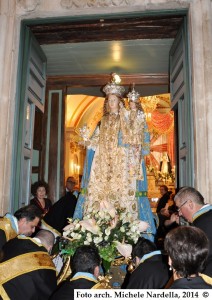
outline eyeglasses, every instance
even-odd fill
[[[181,212],[180,211],[183,205],[187,203],[188,200],[187,200],[184,202],[178,207],[177,212]]]
[[[66,181],[66,183],[70,183],[75,184],[75,182],[71,181]]]

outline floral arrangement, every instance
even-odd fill
[[[112,204],[107,201],[101,201],[103,202],[97,203],[88,210],[86,215],[82,220],[76,219],[69,219],[69,224],[64,228],[63,237],[64,241],[63,245],[62,254],[72,256],[77,248],[82,245],[95,245],[99,250],[100,255],[103,261],[110,263],[115,260],[116,257],[121,255],[126,258],[130,256],[132,251],[132,245],[136,243],[142,232],[145,232],[149,226],[149,224],[140,220],[133,220],[131,214],[122,208],[115,208]]]
[[[147,171],[154,174],[156,183],[159,183],[157,182],[161,181],[168,182],[166,181],[174,182],[175,180],[175,172],[173,171],[169,173],[164,173],[162,172],[150,165],[147,165]]]
[[[169,181],[172,182],[174,182],[175,178],[175,174],[173,172],[169,173],[162,173],[161,171],[157,171],[155,174],[155,178],[156,182],[160,181],[164,181],[165,183]]]

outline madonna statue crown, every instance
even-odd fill
[[[106,95],[113,94],[115,94],[121,97],[122,97],[125,91],[125,89],[124,87],[119,85],[119,84],[121,80],[119,76],[116,74],[114,73],[110,76],[112,76],[111,81],[112,82],[109,82],[104,86],[103,91],[104,91]]]
[[[139,93],[135,91],[134,86],[134,84],[132,90],[132,91],[127,94],[128,100],[129,101],[135,102],[139,102],[140,96],[140,94]]]

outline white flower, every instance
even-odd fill
[[[75,232],[71,232],[73,233],[70,233],[70,236],[73,238],[75,236]]]
[[[120,230],[121,232],[125,232],[125,227],[123,226],[121,226]]]
[[[80,234],[76,233],[72,233],[71,236],[74,238],[72,239],[76,239],[76,240],[81,238],[82,236]]]
[[[117,250],[118,250],[120,254],[124,256],[125,258],[130,257],[130,256],[132,252],[132,245],[118,242],[115,242]]]
[[[87,238],[87,240],[90,244],[92,242],[92,238]]]
[[[80,228],[80,224],[78,222],[75,226],[75,230],[81,229]]]
[[[135,236],[137,237],[132,237],[133,242],[136,244],[138,240],[139,236]]]
[[[134,225],[130,226],[130,231],[132,232],[136,232],[137,230],[137,226],[133,224]]]
[[[114,206],[107,201],[102,201],[95,204],[95,208],[90,206],[89,210],[82,220],[77,219],[73,220],[70,217],[70,224],[64,228],[63,236],[71,238],[71,241],[68,241],[69,247],[75,250],[79,243],[86,245],[90,245],[92,243],[96,244],[101,250],[104,246],[99,244],[103,241],[109,243],[109,246],[113,246],[111,244],[115,243],[117,250],[122,256],[128,257],[131,255],[132,245],[126,244],[122,242],[131,243],[136,243],[142,231],[146,231],[149,226],[149,224],[143,221],[138,220],[134,221],[132,217],[132,214],[121,208],[116,210]],[[113,260],[114,256],[109,251],[107,255],[109,259]]]
[[[90,242],[86,240],[85,242],[84,240],[84,245],[90,245]]]
[[[105,231],[106,236],[109,236],[111,232],[110,228],[107,228]]]
[[[95,237],[94,239],[94,243],[97,244],[101,242],[103,240],[102,237]]]
[[[146,231],[149,226],[149,224],[148,223],[144,221],[138,220],[139,221],[134,221],[134,222],[130,224],[130,230],[132,233],[135,232],[142,232]]]
[[[92,241],[92,236],[91,235],[87,235],[86,239],[90,244]]]
[[[147,228],[151,227],[150,226],[147,222],[139,220],[138,229],[140,232],[143,232],[147,230]]]
[[[95,220],[93,219],[89,219],[87,220],[82,220],[79,222],[81,226],[85,228],[87,230],[93,233],[94,234],[99,234],[97,233],[101,230],[99,226],[97,225]]]
[[[123,224],[127,223],[131,223],[132,221],[132,215],[129,213],[123,213],[121,216],[122,222]]]
[[[116,214],[116,210],[114,206],[109,202],[105,200],[104,200],[100,202],[100,211],[107,211],[112,218],[114,218]]]
[[[72,223],[68,225],[63,228],[63,231],[72,231],[74,229],[75,225]]]
[[[63,236],[66,237],[70,234],[70,231],[68,230],[64,232],[63,231]]]
[[[117,225],[118,219],[118,215],[114,215],[116,216],[111,220],[110,225],[111,225],[111,229],[114,229]]]

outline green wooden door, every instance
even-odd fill
[[[193,122],[192,109],[191,88],[190,84],[191,84],[190,64],[188,50],[188,33],[186,23],[186,17],[184,23],[175,40],[170,51],[170,81],[171,103],[171,107],[175,114],[175,148],[177,167],[176,187],[189,186],[193,186],[194,182],[193,143]]]
[[[15,191],[13,202],[13,208],[14,210],[29,203],[30,196],[32,163],[33,151],[34,129],[35,115],[36,109],[43,113],[44,111],[45,92],[46,80],[46,58],[40,46],[30,31],[29,28],[25,27],[24,38],[24,46],[21,52],[23,59],[20,59],[21,74],[20,85],[21,85],[20,92],[20,97],[17,102],[19,103],[19,115],[16,122],[17,127],[17,151],[15,155],[15,177],[14,181],[15,187],[14,191]]]

